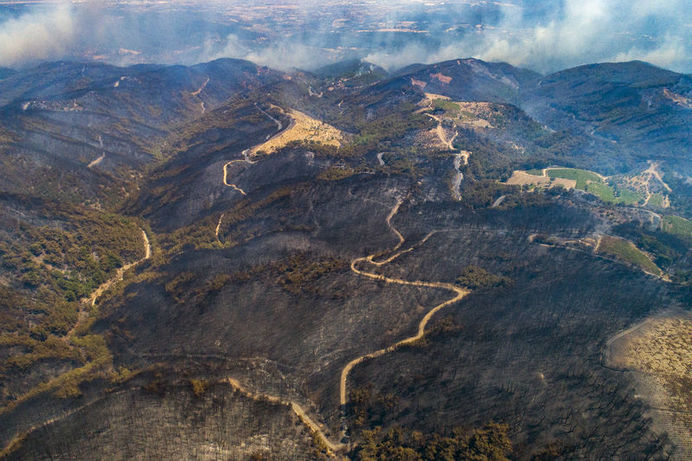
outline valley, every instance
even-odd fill
[[[120,68],[97,64],[49,63],[0,78],[0,152],[4,169],[0,179],[0,286],[4,300],[0,305],[0,446],[6,459],[126,459],[151,456],[205,459],[390,459],[403,452],[411,459],[502,459],[686,459],[687,328],[692,281],[689,139],[677,121],[692,117],[680,98],[692,95],[688,77],[637,63],[608,64],[543,76],[504,64],[458,59],[391,72],[357,61],[314,71],[281,72],[240,60],[221,60],[193,66],[139,66]],[[646,119],[614,115],[615,100],[597,100],[574,81],[651,100]]]

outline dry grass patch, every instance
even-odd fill
[[[313,118],[303,113],[296,110],[290,110],[289,113],[292,119],[291,125],[281,133],[264,143],[254,147],[251,151],[251,155],[261,151],[268,154],[274,153],[286,146],[290,143],[295,141],[308,142],[314,142],[329,146],[340,147],[345,143],[346,137],[343,132],[328,124]]]
[[[457,102],[460,109],[459,118],[459,123],[465,125],[481,128],[494,128],[494,127],[490,120],[497,119],[502,119],[504,116],[502,109],[502,107],[496,104],[485,102]]]
[[[436,79],[442,83],[447,84],[451,83],[451,82],[453,78],[449,76],[445,75],[441,73],[430,74],[431,77]]]
[[[546,176],[536,176],[520,170],[515,170],[510,178],[506,182],[506,184],[513,185],[550,185],[550,178]]]
[[[437,99],[447,100],[451,100],[451,98],[447,96],[433,93],[424,93],[425,95],[425,100],[429,100],[431,101]]]
[[[661,415],[666,422],[668,432],[692,455],[692,314],[687,313],[683,315],[660,318],[651,318],[614,341],[610,348],[610,365],[618,368],[638,371],[644,374],[646,385],[640,389],[653,408],[660,411]]]
[[[692,318],[688,317],[655,319],[647,323],[627,337],[627,345],[623,362],[625,368],[638,370],[657,375],[665,376],[669,375],[674,376],[692,378]],[[688,396],[692,399],[692,393]]]
[[[494,127],[490,120],[501,120],[504,116],[502,106],[493,103],[483,102],[471,102],[453,101],[449,97],[432,93],[425,93],[425,97],[418,105],[423,107],[423,111],[432,109],[443,110],[445,118],[451,118],[457,125],[470,127],[489,129]]]
[[[666,88],[664,88],[663,92],[663,96],[678,105],[684,107],[688,108],[692,108],[692,99],[683,96],[674,92],[673,92]]]

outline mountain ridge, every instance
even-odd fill
[[[638,386],[650,375],[617,372],[601,358],[610,337],[664,311],[688,311],[692,269],[687,151],[665,156],[655,150],[690,142],[684,126],[687,77],[635,63],[576,68],[546,77],[508,65],[462,59],[387,74],[356,60],[320,73],[276,71],[244,61],[224,60],[188,67],[85,68],[77,63],[47,64],[0,80],[0,90],[30,76],[7,96],[0,123],[0,257],[3,300],[0,304],[0,448],[8,459],[43,459],[62,456],[105,458],[143,453],[305,459],[342,455],[362,460],[374,452],[386,457],[403,450],[421,459],[444,448],[458,456],[573,459],[641,456],[684,458],[684,428],[653,407],[651,398],[687,403],[666,380],[656,391]],[[260,146],[299,125],[304,135],[264,153]],[[89,308],[80,303],[105,284],[109,287]],[[150,258],[142,260],[142,231],[152,246]],[[319,143],[321,132],[339,133],[338,139]],[[527,182],[517,185],[508,180],[518,169]]]

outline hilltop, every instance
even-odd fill
[[[388,72],[362,61],[350,61],[313,72],[281,72],[240,60],[222,60],[188,67],[143,65],[124,68],[71,62],[50,63],[0,76],[0,246],[3,301],[0,305],[0,450],[9,459],[173,457],[253,459],[388,458],[403,452],[411,459],[432,459],[444,452],[462,459],[686,458],[689,429],[684,418],[671,418],[672,402],[683,412],[690,410],[688,378],[677,374],[691,346],[687,338],[692,282],[692,234],[689,77],[641,63],[595,64],[544,76],[505,64],[462,59]],[[651,358],[662,349],[674,353],[663,369],[633,366],[634,351],[618,338],[630,340]],[[670,330],[653,326],[627,338],[633,325],[663,316]]]

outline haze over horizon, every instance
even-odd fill
[[[692,0],[250,0],[0,0],[0,459],[10,461],[172,459],[281,461],[406,459],[410,461],[467,460],[520,461],[594,459],[692,461],[692,73]]]
[[[642,0],[626,1],[575,0],[488,2],[397,1],[375,2],[366,0],[358,2],[333,1],[328,4],[297,0],[283,2],[266,0],[249,5],[235,1],[165,1],[161,2],[89,0],[80,2],[60,0],[35,2],[7,1],[0,3],[0,66],[19,68],[45,61],[65,59],[91,60],[123,65],[140,63],[189,64],[225,57],[245,59],[282,70],[293,68],[310,69],[349,58],[361,58],[390,70],[416,63],[429,63],[464,57],[503,62],[545,73],[594,62],[640,60],[683,73],[692,73],[692,15],[684,0],[663,2]]]

